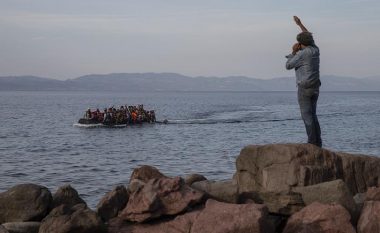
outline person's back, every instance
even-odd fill
[[[304,88],[309,88],[318,87],[321,85],[320,80],[319,65],[320,67],[320,55],[319,48],[314,44],[304,48],[297,52],[293,59],[288,61],[286,64],[286,69],[295,69],[297,86]]]

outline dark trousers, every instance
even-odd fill
[[[317,106],[317,102],[319,95],[319,88],[309,88],[307,89],[299,87],[298,90],[298,101],[300,108],[302,118],[304,122],[308,138],[308,142],[317,146],[322,147],[322,143],[320,126],[318,120],[316,113]]]

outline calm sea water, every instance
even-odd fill
[[[295,92],[214,92],[128,93],[70,92],[0,92],[0,193],[17,184],[31,182],[47,186],[53,192],[61,185],[69,183],[78,191],[91,207],[95,206],[105,192],[110,191],[115,185],[128,183],[133,168],[146,164],[155,166],[168,175],[184,175],[192,173],[200,173],[211,179],[230,179],[235,171],[235,159],[243,147],[250,144],[305,142],[306,134],[299,112]],[[380,92],[353,92],[351,93],[321,93],[318,108],[319,117],[325,147],[333,150],[374,155],[380,155]],[[119,128],[81,128],[74,125],[88,107],[102,109],[108,106],[125,104],[129,105],[143,103],[147,109],[155,109],[158,120],[168,119],[170,123],[166,125],[157,124]]]

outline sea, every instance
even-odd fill
[[[201,174],[211,180],[230,180],[235,172],[235,160],[243,147],[253,144],[258,145],[274,143],[306,143],[305,127],[302,122],[295,92],[125,92],[0,92],[0,193],[15,185],[25,183],[36,183],[47,187],[54,193],[60,185],[69,184],[75,188],[90,207],[94,208],[104,194],[120,184],[127,185],[133,169],[142,165],[152,165],[168,176],[183,176],[194,173]],[[380,156],[380,92],[320,92],[317,111],[321,127],[324,147],[334,151]],[[100,127],[82,127],[76,124],[87,108],[103,110],[105,107],[144,104],[144,109],[154,109],[158,121],[168,120],[168,124],[144,124],[118,128]]]

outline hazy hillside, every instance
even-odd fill
[[[34,76],[19,76],[15,77],[0,77],[0,90],[31,90],[35,91],[42,90],[65,90],[65,83],[61,81],[52,79],[36,77]]]
[[[60,90],[95,91],[291,91],[296,90],[295,77],[290,77],[278,78],[267,80],[258,79],[241,76],[225,77],[188,77],[183,75],[172,73],[121,73],[117,74],[107,74],[103,75],[97,74],[84,76],[73,79],[63,81],[45,78],[30,76],[6,77],[0,77],[0,90],[18,90],[37,91]],[[332,76],[322,76],[322,90],[327,91],[380,91],[380,77],[375,77],[358,79],[357,78]]]

